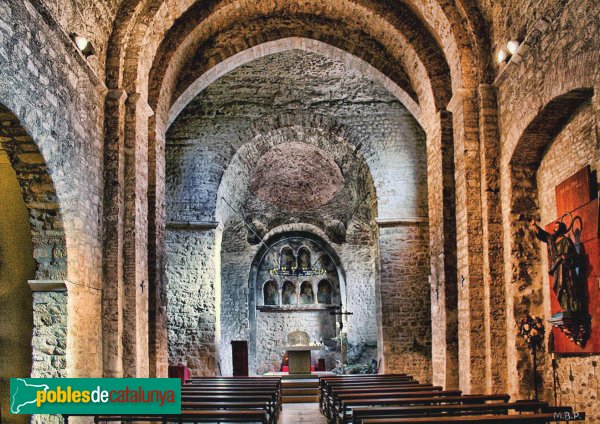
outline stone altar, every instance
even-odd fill
[[[289,368],[289,374],[311,374],[311,351],[316,350],[320,350],[322,346],[311,344],[309,335],[305,332],[301,331],[297,331],[287,334],[288,345],[283,348],[288,352]]]

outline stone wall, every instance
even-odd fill
[[[167,233],[167,253],[166,270],[168,286],[167,301],[169,352],[169,363],[186,363],[194,376],[214,375],[216,371],[219,316],[218,317],[220,284],[219,275],[219,250],[217,230],[204,229],[168,228]]]
[[[257,362],[256,372],[260,374],[273,371],[279,371],[285,351],[284,347],[287,345],[287,335],[294,331],[304,331],[309,334],[311,342],[318,342],[322,339],[330,339],[336,335],[336,319],[329,315],[329,309],[320,311],[306,311],[259,313],[257,317],[257,346],[256,350]],[[335,361],[340,359],[339,352],[332,343],[327,343],[332,349],[325,348],[312,352],[312,364],[316,365],[318,359],[322,358],[326,360],[326,366],[329,371],[336,366]]]
[[[548,197],[548,188],[542,188],[539,184],[555,185],[554,174],[551,181],[536,181],[536,172],[544,154],[565,121],[574,115],[578,106],[598,85],[598,74],[588,70],[595,68],[600,56],[598,52],[598,18],[600,11],[590,2],[531,2],[524,3],[524,9],[516,8],[515,2],[506,5],[511,13],[494,15],[495,25],[494,45],[501,46],[511,38],[520,38],[525,40],[519,56],[501,68],[495,82],[498,89],[498,103],[501,150],[501,194],[504,230],[504,259],[507,294],[507,377],[508,391],[514,396],[529,396],[533,391],[529,355],[522,342],[515,337],[515,322],[529,311],[547,316],[550,310],[545,308],[547,284],[543,280],[542,250],[527,231],[528,219],[540,216],[541,208],[548,208],[554,197]],[[588,365],[587,371],[580,367],[582,377],[569,379],[569,366],[560,365],[562,390],[569,386],[570,398],[563,397],[563,404],[571,403],[583,408],[589,401],[584,388],[576,382],[589,385],[587,374],[596,372]],[[545,374],[546,400],[552,400],[552,393],[546,390],[553,384],[549,374],[550,357],[544,356],[541,366]],[[561,176],[562,180],[579,169],[571,164],[581,163],[581,158],[572,157],[571,161],[565,160],[569,172]],[[585,156],[590,148],[572,148],[558,154],[567,158],[576,152]],[[564,364],[579,359],[559,359]],[[596,129],[588,139],[597,137]],[[590,132],[581,126],[581,133]],[[586,408],[589,414],[595,408]],[[546,216],[542,223],[549,222]]]
[[[230,341],[248,339],[251,329],[248,322],[248,277],[259,239],[278,226],[293,223],[308,223],[322,230],[335,245],[346,272],[347,309],[355,314],[348,318],[349,343],[367,347],[359,359],[365,362],[374,357],[378,339],[379,289],[377,241],[373,217],[389,220],[427,216],[425,145],[422,130],[402,105],[379,84],[344,64],[315,53],[289,51],[260,58],[236,69],[209,86],[194,99],[173,123],[167,135],[167,213],[170,221],[220,221],[224,226],[222,263],[221,348],[219,354],[222,373],[230,372]],[[427,256],[427,243],[409,243],[391,247],[420,258]],[[295,198],[307,195],[312,187],[326,197],[310,207]],[[322,188],[319,179],[328,178],[334,162],[339,169],[343,180]],[[423,326],[428,328],[429,304],[418,300],[413,307],[422,307]],[[386,305],[394,315],[396,304],[409,301],[396,298]],[[301,173],[304,168],[323,162],[319,170]],[[423,375],[429,375],[428,366],[420,361],[418,366]],[[253,231],[246,229],[239,217],[241,212]],[[289,186],[290,190],[271,198],[280,188]],[[422,293],[417,288],[409,294]]]
[[[421,382],[431,382],[431,326],[429,273],[430,269],[428,249],[429,241],[427,226],[422,223],[400,223],[395,227],[382,227],[379,231],[379,241],[381,260],[381,298],[384,364],[386,373],[406,372],[413,375]]]
[[[537,172],[537,181],[539,205],[542,226],[557,219],[555,189],[557,185],[588,164],[597,173],[600,169],[600,147],[598,135],[598,124],[592,104],[588,104],[578,111],[571,120],[554,140],[546,152]],[[559,404],[572,405],[576,411],[587,411],[589,423],[600,419],[600,394],[598,390],[598,377],[596,369],[600,360],[600,355],[593,355],[586,357],[559,355],[557,361],[558,380],[559,384],[558,399]],[[543,247],[541,265],[543,304],[535,307],[534,311],[546,317],[551,316],[550,307],[550,293],[547,270],[548,266],[547,250]],[[553,384],[551,360],[547,355],[544,360],[543,379],[543,389],[546,399],[553,399]]]
[[[333,339],[337,334],[336,317],[329,314],[334,311],[333,306],[345,305],[346,300],[340,292],[346,293],[345,287],[340,291],[340,275],[344,271],[323,248],[325,241],[299,233],[282,233],[278,241],[266,240],[270,250],[260,249],[256,259],[258,270],[250,275],[250,285],[254,284],[254,293],[256,309],[256,315],[250,317],[250,325],[256,326],[255,338],[256,342],[255,364],[257,373],[261,374],[267,371],[279,371],[284,352],[283,347],[287,345],[287,335],[294,331],[304,331],[309,334],[311,343],[323,343],[328,347],[313,355],[313,364],[320,358],[326,359],[326,365],[332,370],[335,366],[335,361],[340,358],[338,343]],[[280,263],[285,248],[292,253],[297,264],[298,254],[301,249],[310,253],[310,263],[312,268],[325,271],[324,275],[308,276],[285,276],[273,275],[270,271],[286,265]],[[263,288],[266,281],[273,281],[277,286],[280,300],[276,306],[265,306]],[[331,302],[325,304],[318,301],[318,284],[326,278],[331,288]],[[312,303],[302,304],[302,286],[307,283],[311,286],[313,296]],[[284,302],[284,290],[290,283],[293,284],[295,301],[290,304]]]
[[[67,348],[69,361],[66,365],[70,376],[101,376],[100,298],[101,276],[101,249],[102,141],[102,87],[92,70],[62,31],[53,24],[52,20],[39,14],[29,1],[17,1],[5,0],[0,8],[0,59],[3,65],[0,71],[0,102],[14,114],[43,158],[55,192],[45,192],[48,183],[38,186],[46,199],[36,204],[52,210],[60,208],[60,214],[47,214],[55,223],[31,220],[32,227],[40,226],[39,241],[45,244],[54,237],[66,241],[66,248],[56,249],[51,253],[65,262],[65,267],[38,269],[37,278],[66,280],[70,282],[68,301],[69,314],[77,315],[77,325],[70,326],[67,333]],[[43,373],[56,373],[64,364],[51,364],[48,369],[38,370]],[[33,193],[26,201],[29,209],[35,209]],[[33,156],[31,165],[39,165],[39,156]],[[44,177],[40,176],[40,180],[34,180],[30,183],[42,182]]]

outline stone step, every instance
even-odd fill
[[[282,401],[284,403],[309,403],[318,402],[318,395],[300,395],[298,396],[283,396]]]
[[[283,389],[290,388],[318,388],[319,386],[319,381],[315,380],[316,381],[294,381],[284,380],[283,382],[282,380],[282,385]]]
[[[283,388],[282,391],[282,395],[283,397],[292,396],[302,395],[302,396],[306,395],[317,396],[318,394],[318,388]]]

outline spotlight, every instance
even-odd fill
[[[508,42],[506,47],[508,51],[511,55],[515,55],[520,45],[519,41],[515,40],[512,40]]]
[[[85,57],[91,56],[95,53],[92,45],[90,41],[85,37],[75,33],[72,33],[70,37]]]
[[[508,57],[508,52],[504,49],[502,49],[498,51],[497,58],[498,63],[500,64],[506,61]]]

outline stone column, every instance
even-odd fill
[[[149,118],[148,183],[148,281],[149,309],[148,313],[149,323],[149,371],[151,377],[166,377],[168,372],[168,360],[167,313],[166,309],[167,301],[167,291],[165,273],[166,242],[165,169],[165,127],[154,115]]]
[[[152,111],[142,96],[138,92],[128,96],[126,104],[125,124],[124,223],[124,232],[123,251],[124,255],[123,336],[123,376],[128,377],[145,377],[149,375],[148,356],[148,195],[148,118],[152,115]]]
[[[28,283],[32,291],[33,305],[32,363],[31,378],[62,378],[67,377],[67,326],[68,322],[67,309],[68,294],[67,289],[67,281],[61,280],[29,280]],[[51,415],[34,415],[31,423],[48,424],[57,424],[63,422],[62,417]]]
[[[458,389],[458,327],[457,304],[457,266],[456,243],[455,190],[453,134],[452,115],[449,111],[439,111],[437,117],[435,128],[428,132],[427,149],[428,161],[428,191],[430,272],[432,339],[432,371],[433,383],[449,389]]]
[[[28,283],[32,291],[33,301],[32,372],[32,377],[67,377],[66,347],[67,341],[67,302],[68,298],[67,287],[67,282],[63,280],[29,280]]]
[[[453,118],[455,163],[457,244],[458,272],[458,299],[459,369],[459,387],[466,393],[484,392],[486,388],[485,307],[484,294],[482,209],[481,188],[481,173],[478,92],[474,89],[457,90],[448,106]]]
[[[103,347],[103,377],[123,377],[123,347],[122,343],[123,329],[123,234],[124,212],[124,123],[126,94],[124,90],[116,89],[108,92],[106,99],[106,112],[104,162],[104,172],[105,186],[104,190],[103,239],[104,258],[103,263],[102,321]]]
[[[483,258],[485,317],[486,379],[486,391],[492,393],[506,392],[506,372],[507,363],[506,354],[506,297],[504,279],[503,236],[502,215],[500,193],[500,151],[498,127],[497,104],[495,87],[483,83],[479,88],[481,181],[482,214],[483,236]]]

